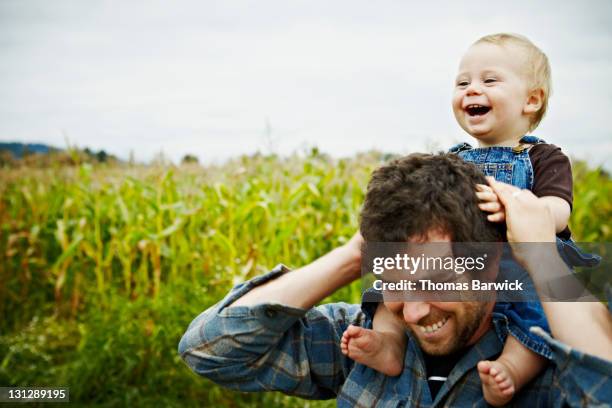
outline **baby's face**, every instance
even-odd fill
[[[525,134],[529,127],[529,115],[526,111],[528,99],[528,86],[525,67],[527,62],[524,54],[519,47],[509,44],[503,46],[487,43],[480,43],[472,46],[461,60],[452,101],[453,111],[458,122],[465,131],[480,141],[481,147],[505,143],[510,145]]]

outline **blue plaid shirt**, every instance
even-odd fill
[[[372,328],[372,314],[359,305],[342,303],[326,304],[307,310],[272,303],[252,306],[226,307],[256,286],[264,283],[288,271],[284,266],[280,265],[269,273],[235,286],[224,299],[195,318],[180,341],[179,353],[192,370],[223,386],[242,391],[279,391],[309,399],[324,399],[337,398],[338,407],[404,407],[408,406],[439,407],[472,407],[487,406],[482,394],[481,384],[476,368],[477,361],[494,358],[501,353],[507,330],[507,322],[503,315],[493,314],[493,327],[465,355],[455,366],[435,398],[430,395],[422,352],[416,341],[409,337],[403,371],[400,376],[390,377],[354,361],[342,354],[339,347],[342,334],[349,324]],[[609,406],[612,402],[612,363],[574,350],[540,331],[553,351],[553,361],[536,379],[522,389],[511,401],[512,405],[533,407],[588,406]]]

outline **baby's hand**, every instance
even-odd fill
[[[500,201],[496,193],[487,185],[477,184],[477,190],[476,194],[480,201],[479,208],[484,211],[491,213],[487,217],[488,220],[492,222],[501,222],[505,221],[505,210],[503,205]]]

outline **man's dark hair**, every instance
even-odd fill
[[[486,219],[486,213],[479,209],[476,194],[476,184],[486,184],[486,178],[475,165],[464,161],[454,154],[428,154],[416,153],[396,160],[375,170],[369,183],[361,214],[360,227],[361,233],[365,240],[371,242],[404,242],[413,237],[425,238],[428,231],[437,230],[449,234],[453,242],[494,242],[501,241],[504,235],[502,226],[493,224]]]

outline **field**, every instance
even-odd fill
[[[294,267],[301,266],[347,240],[357,228],[358,213],[370,172],[389,157],[373,153],[338,161],[314,151],[305,157],[246,156],[219,166],[142,166],[86,164],[40,168],[23,167],[0,170],[0,386],[69,386],[72,401],[88,404],[144,406],[335,406],[334,401],[312,402],[286,397],[279,393],[253,394],[230,392],[194,375],[183,363],[176,352],[178,341],[191,319],[220,299],[232,285],[264,272],[281,262]],[[574,163],[575,195],[571,225],[576,241],[611,241],[612,182],[607,172]],[[355,284],[336,293],[331,299],[358,302],[360,287]]]

